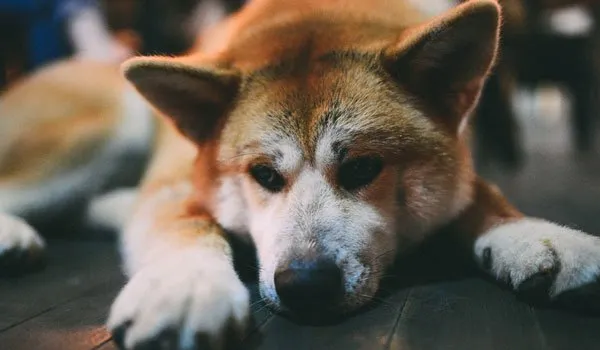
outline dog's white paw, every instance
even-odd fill
[[[22,219],[4,213],[0,213],[0,275],[17,275],[28,271],[40,266],[43,257],[43,253],[45,245],[43,240],[35,230]]]
[[[527,293],[533,290],[537,297],[541,292],[551,299],[565,293],[585,286],[596,285],[600,274],[600,238],[541,220],[533,219],[524,219],[496,227],[477,239],[475,246],[475,254],[480,265],[497,279],[509,283],[515,290]]]
[[[150,348],[171,349],[222,349],[239,340],[249,321],[249,292],[239,279],[229,261],[224,257],[217,257],[215,252],[191,251],[175,257],[166,258],[147,266],[134,275],[118,296],[112,307],[108,323],[108,327],[120,347],[126,349]]]

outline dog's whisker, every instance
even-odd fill
[[[250,307],[252,307],[261,303],[265,303],[267,302],[266,298],[260,298],[260,299],[250,304]]]
[[[383,298],[366,294],[360,293],[358,293],[357,296],[361,297],[363,302],[364,301],[371,301],[375,303],[380,304],[387,306],[391,306],[396,307],[397,305]]]
[[[258,272],[262,271],[262,268],[259,266],[258,266],[251,264],[244,264],[244,267],[249,268],[255,271],[259,271]]]
[[[253,313],[259,313],[265,310],[266,308],[268,312],[272,314],[273,313],[270,309],[268,304],[266,304],[264,305],[259,308],[255,310],[252,310]]]
[[[373,262],[377,262],[378,260],[379,259],[389,254],[393,253],[397,251],[398,250],[394,248],[384,251],[384,252],[377,255],[373,257],[370,261]]]
[[[388,267],[382,266],[378,268],[371,268],[368,272],[372,275],[377,275],[381,274],[379,277],[383,278],[385,276],[396,276],[392,274],[387,274],[388,270],[390,269],[386,268]]]

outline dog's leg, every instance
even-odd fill
[[[0,276],[16,276],[33,270],[42,265],[46,243],[40,234],[29,224],[22,217],[27,204],[29,204],[20,191],[7,191],[0,188]]]
[[[12,215],[0,212],[0,275],[17,275],[21,273],[36,268],[41,262],[45,245],[44,241],[38,233],[28,224],[20,218]]]
[[[86,216],[86,221],[94,227],[106,228],[114,232],[121,230],[125,226],[127,219],[131,216],[138,193],[137,188],[123,188],[106,193],[92,198],[88,206]]]
[[[122,240],[126,271],[130,279],[113,304],[107,326],[113,333],[116,341],[125,349],[139,348],[151,344],[172,348],[190,349],[195,348],[222,348],[233,339],[231,331],[240,331],[246,324],[249,314],[249,293],[234,271],[231,250],[219,226],[204,212],[190,209],[189,203],[193,195],[190,174],[190,168],[193,163],[193,147],[187,145],[187,141],[173,137],[166,148],[161,148],[146,177],[133,218],[126,227]],[[174,142],[182,145],[185,141],[185,147],[173,147]]]
[[[499,281],[506,282],[516,291],[531,299],[538,301],[556,301],[578,304],[587,302],[579,297],[592,292],[597,292],[600,269],[600,238],[572,229],[539,219],[525,217],[510,205],[497,189],[479,180],[476,187],[475,201],[462,215],[457,222],[459,232],[466,235],[467,240],[471,245],[475,258],[480,267]]]

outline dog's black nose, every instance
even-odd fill
[[[317,311],[325,311],[336,306],[337,303],[343,294],[343,283],[342,272],[333,261],[323,259],[319,260],[314,260],[294,260],[284,267],[278,269],[275,274],[275,285],[277,293],[283,305],[287,307],[291,312],[299,314],[311,313]]]

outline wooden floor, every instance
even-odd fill
[[[490,282],[474,276],[449,278],[427,282],[406,283],[400,288],[391,290],[391,295],[378,301],[375,307],[340,324],[322,327],[300,326],[271,314],[259,304],[253,306],[257,325],[247,341],[247,349],[400,349],[404,350],[451,349],[464,350],[477,349],[527,349],[600,349],[600,317],[583,316],[563,311],[534,308],[518,300],[510,293]],[[19,279],[0,280],[0,350],[52,350],[115,349],[103,325],[111,302],[124,281],[120,274],[116,250],[110,241],[50,241],[48,266],[42,271]],[[592,232],[600,233],[600,153],[587,157],[574,157],[570,152],[541,147],[530,151],[526,166],[518,173],[510,174],[487,168],[486,174],[500,184],[510,198],[529,214],[548,218]],[[434,255],[429,258],[431,267],[442,269],[450,263]],[[402,268],[411,271],[410,263]]]
[[[537,309],[517,300],[512,294],[487,281],[476,277],[404,287],[382,300],[372,309],[334,326],[317,327],[301,326],[271,314],[260,305],[254,306],[256,326],[248,341],[248,349],[396,349],[401,350],[452,349],[527,349],[600,349],[600,318],[588,317],[555,310]],[[116,349],[103,325],[110,304],[123,282],[118,269],[118,260],[110,243],[65,242],[55,241],[52,245],[49,264],[45,271],[19,279],[0,282],[0,349],[13,350],[47,349],[51,350]]]

